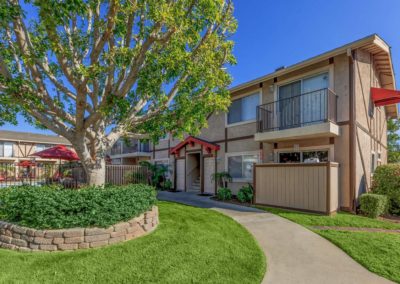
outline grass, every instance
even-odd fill
[[[160,218],[160,224],[156,231],[142,238],[103,248],[73,252],[49,253],[22,253],[0,249],[0,260],[1,266],[0,283],[260,283],[265,272],[266,267],[265,256],[250,233],[232,219],[212,210],[196,208],[167,202],[159,202]]]
[[[363,232],[350,232],[327,230],[329,231],[317,231],[317,233],[329,240],[339,247],[354,259],[369,270],[379,275],[396,282],[400,284],[400,234],[379,233]]]
[[[394,229],[400,229],[400,224],[376,219],[373,219],[361,216],[343,212],[340,212],[336,214],[331,216],[308,213],[301,212],[297,211],[286,210],[278,208],[274,208],[262,206],[257,206],[257,208],[265,210],[285,218],[302,225],[307,227],[316,226],[341,226],[346,227],[369,228]]]
[[[314,214],[260,206],[256,207],[270,212],[290,220],[311,229],[316,233],[327,239],[333,243],[370,271],[393,281],[400,283],[400,234],[385,233],[377,232],[357,232],[313,229],[312,226],[337,226],[346,227],[394,229],[400,229],[400,224],[374,219],[346,213],[338,213],[333,216],[327,216]]]

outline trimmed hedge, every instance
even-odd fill
[[[373,175],[372,192],[378,194],[386,195],[389,199],[388,211],[391,214],[400,216],[400,165],[396,164],[390,164],[388,165],[382,165],[377,168]]]
[[[147,185],[137,184],[131,184],[124,186],[88,187],[78,190],[67,190],[55,187],[43,186],[28,186],[12,187],[4,189],[0,189],[0,218],[6,221],[28,227],[39,229],[54,229],[78,227],[107,227],[122,221],[126,221],[150,209],[156,203],[156,192],[153,187]]]
[[[373,194],[363,194],[360,198],[360,207],[361,211],[369,217],[372,218],[376,218],[382,215],[387,212],[388,200],[387,196],[383,195]]]
[[[230,189],[228,188],[219,188],[217,194],[217,199],[222,200],[231,200],[232,198],[232,193]]]

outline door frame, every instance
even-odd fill
[[[188,183],[187,175],[188,159],[188,155],[193,155],[193,154],[197,155],[198,153],[199,161],[199,167],[200,187],[200,193],[202,193],[204,192],[203,181],[203,169],[204,163],[203,158],[203,154],[202,147],[201,149],[191,150],[192,151],[188,150],[185,153],[185,192],[187,192],[189,187],[187,181]]]

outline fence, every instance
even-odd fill
[[[148,169],[146,167],[135,165],[106,165],[106,183],[116,185],[122,185],[130,183],[149,183],[149,178],[150,178]]]
[[[65,187],[70,188],[77,188],[87,183],[87,178],[84,170],[82,166],[75,163],[53,164],[55,163],[33,163],[22,166],[14,163],[0,163],[0,188],[17,185],[36,185],[61,184]],[[150,173],[146,167],[133,165],[106,165],[106,184],[121,185],[132,183],[149,183],[150,177]]]
[[[337,210],[338,206],[338,163],[328,162],[326,163],[318,163],[266,164],[255,164],[254,173],[255,192],[254,203],[286,208],[300,209],[303,210],[329,214]]]

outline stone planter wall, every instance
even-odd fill
[[[158,208],[154,205],[152,209],[129,221],[116,224],[108,228],[78,228],[54,230],[38,230],[19,226],[5,222],[0,221],[0,247],[3,248],[22,251],[62,251],[83,249],[100,247],[133,239],[141,236],[153,230],[158,224]]]

